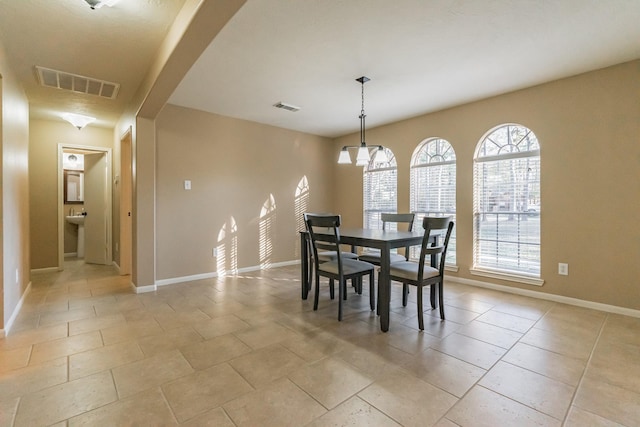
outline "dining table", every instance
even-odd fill
[[[404,231],[341,227],[339,231],[340,235],[340,244],[351,245],[353,252],[358,247],[374,248],[380,250],[381,261],[378,282],[378,306],[381,330],[386,333],[389,329],[391,283],[389,274],[390,268],[390,254],[393,249],[421,244],[425,231]],[[302,299],[307,299],[311,284],[309,236],[307,231],[300,231],[301,260],[301,283]],[[315,232],[318,234],[323,232]]]

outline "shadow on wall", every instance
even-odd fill
[[[215,251],[217,276],[222,277],[228,274],[236,274],[238,270],[238,224],[232,215],[227,222],[221,227],[218,233]],[[274,195],[270,194],[267,200],[263,203],[259,218],[259,249],[260,269],[270,268],[273,264],[273,258],[276,234],[277,216],[277,205]],[[310,191],[307,177],[303,176],[297,185],[294,195],[294,223],[296,227],[295,234],[305,229],[303,215],[308,209],[310,197]],[[300,256],[299,239],[296,239],[295,255]]]

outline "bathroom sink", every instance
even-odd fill
[[[83,215],[75,215],[73,216],[66,216],[66,221],[73,224],[79,225],[83,225],[85,220],[85,216]]]

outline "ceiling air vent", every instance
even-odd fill
[[[295,106],[293,105],[280,102],[279,102],[275,104],[274,103],[274,107],[284,109],[289,111],[296,112],[300,110],[300,107]]]
[[[82,93],[111,99],[115,99],[118,93],[120,85],[119,84],[78,75],[41,67],[36,65],[37,76],[40,83],[43,86],[72,91],[78,93]]]

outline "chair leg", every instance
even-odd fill
[[[319,295],[319,282],[320,282],[318,273],[315,276],[315,286],[314,305],[314,311],[318,309]]]
[[[422,286],[418,286],[417,297],[418,318],[419,328],[420,330],[424,330],[423,311],[423,297]]]
[[[334,280],[333,279],[329,279],[330,293],[330,299],[333,300],[335,296],[334,284]]]
[[[402,293],[403,291],[402,300],[403,307],[407,307],[409,289],[407,283],[403,283],[403,286]]]
[[[369,288],[370,298],[370,305],[371,311],[375,310],[376,301],[375,294],[374,272],[372,270],[369,275],[369,280],[370,284]]]
[[[377,310],[375,314],[380,315],[380,274],[381,274],[379,270],[378,275],[378,289],[376,309]]]
[[[347,281],[348,280],[344,279],[344,283],[342,297],[345,300],[347,300]],[[357,284],[352,278],[352,286],[356,288],[356,292],[357,290]]]
[[[436,305],[436,288],[433,286],[431,286],[430,289],[430,294],[431,306],[434,310],[437,306]]]
[[[441,319],[444,320],[445,318],[444,311],[443,292],[443,281],[441,281],[438,285],[440,312]],[[437,285],[431,285],[433,286],[431,287],[435,286]]]
[[[339,303],[338,301],[339,306],[338,311],[338,320],[341,321],[342,319],[342,307],[343,309],[342,303],[343,297],[343,293],[346,294],[346,283],[346,279],[341,280],[338,285],[339,289],[338,293],[338,297]]]

